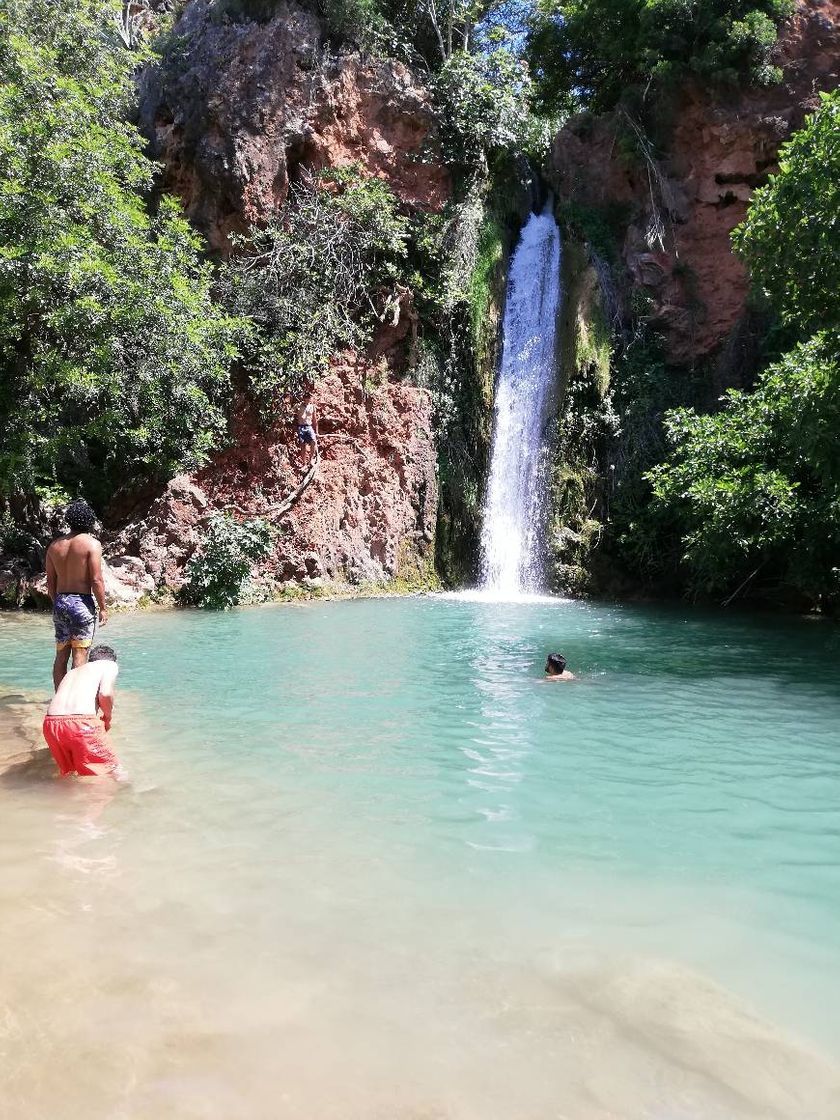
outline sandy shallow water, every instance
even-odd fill
[[[0,723],[0,1115],[7,1120],[199,1120],[283,1118],[401,1120],[766,1120],[836,1120],[840,1113],[837,939],[833,937],[837,775],[831,737],[836,698],[810,665],[768,690],[738,667],[776,640],[760,631],[703,631],[704,641],[732,642],[727,660],[717,647],[713,673],[629,681],[604,651],[623,641],[636,661],[647,640],[690,664],[699,635],[666,618],[540,606],[488,619],[485,604],[382,603],[220,616],[114,620],[111,637],[124,659],[115,739],[134,781],[114,794],[100,783],[51,781],[44,758],[26,759],[45,702],[43,620],[0,621],[0,677],[16,684],[2,689]],[[589,677],[577,694],[539,685],[534,672],[545,645],[562,639]],[[755,754],[771,726],[781,730],[786,750]]]

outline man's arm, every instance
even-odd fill
[[[319,421],[318,416],[318,412],[317,408],[313,406],[313,429],[316,435],[319,436],[319,432],[318,425]]]
[[[110,729],[112,719],[116,679],[119,671],[117,663],[107,662],[104,664],[97,697],[97,705],[101,712],[106,732]]]
[[[89,557],[91,588],[99,609],[99,625],[104,626],[108,620],[108,614],[105,597],[105,589],[102,571],[102,549],[99,541],[93,540]]]
[[[57,591],[57,573],[53,559],[52,550],[52,545],[50,545],[47,550],[45,562],[48,594],[52,602],[55,602]]]

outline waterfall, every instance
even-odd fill
[[[503,327],[503,353],[497,381],[490,476],[483,515],[482,542],[482,582],[485,590],[504,597],[536,592],[542,589],[541,536],[545,482],[544,429],[555,371],[556,325],[560,296],[560,234],[549,202],[540,214],[533,213],[524,227],[510,263]]]

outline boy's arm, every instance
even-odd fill
[[[108,620],[108,614],[105,597],[104,579],[102,573],[102,548],[99,541],[93,540],[89,557],[91,589],[95,597],[99,610],[99,625],[104,626]]]
[[[45,562],[48,594],[52,602],[55,602],[57,590],[57,572],[53,561],[52,552],[52,546],[48,546]]]
[[[112,719],[116,680],[119,670],[116,663],[109,662],[104,665],[97,698],[97,705],[101,712],[106,732],[110,729]]]

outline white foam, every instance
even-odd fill
[[[491,605],[530,605],[559,606],[574,603],[573,599],[545,594],[500,590],[493,588],[474,588],[457,591],[433,593],[430,597],[455,601],[486,604]]]

